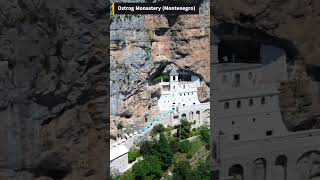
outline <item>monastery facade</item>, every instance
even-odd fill
[[[162,80],[160,84],[161,88],[161,95],[158,104],[160,111],[162,114],[162,123],[166,126],[168,125],[173,126],[179,124],[181,119],[185,118],[193,124],[193,127],[198,127],[202,125],[209,125],[210,119],[210,103],[200,103],[198,96],[198,89],[201,85],[200,78],[196,76],[188,74],[180,74],[174,69],[172,69],[169,74],[170,78],[170,82],[163,82]],[[169,116],[165,116],[165,114],[169,113]]]
[[[261,58],[261,63],[247,63],[225,61],[218,60],[218,46],[219,40],[216,40],[212,50],[212,64],[213,72],[211,77],[214,82],[211,94],[213,94],[212,107],[214,113],[211,120],[212,148],[211,152],[213,177],[214,180],[309,180],[315,180],[318,172],[316,169],[318,165],[313,161],[311,157],[320,156],[320,142],[316,140],[320,135],[320,130],[312,130],[297,132],[289,132],[285,126],[282,120],[281,110],[279,104],[279,90],[280,84],[288,79],[286,55],[284,51],[276,47],[266,45],[262,45],[260,50]]]

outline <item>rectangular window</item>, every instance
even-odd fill
[[[273,131],[272,130],[268,130],[267,132],[266,130],[266,136],[272,136],[273,135]]]
[[[240,134],[235,134],[233,138],[235,139],[233,140],[239,140],[240,138]]]
[[[241,101],[239,101],[241,100],[237,101],[237,108],[240,108],[241,106]]]

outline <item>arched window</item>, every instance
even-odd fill
[[[186,114],[184,112],[181,116],[182,118],[186,118]]]
[[[229,102],[225,102],[224,107],[224,109],[229,109]]]
[[[253,106],[253,99],[250,99],[249,102],[249,106]]]
[[[235,87],[239,87],[240,85],[240,75],[238,72],[236,75],[235,73],[234,86]]]
[[[281,179],[282,180],[287,180],[287,157],[285,155],[281,155],[277,157],[276,160],[275,165],[278,171],[277,172],[277,176],[279,180]]]
[[[261,100],[261,104],[265,104],[265,97],[262,97]]]
[[[254,179],[257,180],[266,180],[266,160],[263,158],[259,158],[254,161]]]
[[[235,164],[237,165],[234,165],[231,167],[229,169],[228,175],[232,177],[234,178],[232,179],[243,180],[244,176],[243,178],[243,167],[239,164]]]
[[[236,104],[237,108],[241,108],[241,101],[239,99],[237,102],[237,106]]]
[[[297,170],[298,170],[297,172],[300,177],[314,177],[311,179],[317,179],[319,176],[318,171],[314,169],[317,169],[319,162],[318,160],[320,156],[320,151],[316,150],[313,151],[309,151],[305,153],[302,154],[298,159],[296,163]]]

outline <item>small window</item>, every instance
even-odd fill
[[[265,104],[265,97],[262,97],[261,100],[261,104]]]
[[[233,140],[239,140],[240,138],[240,134],[235,134],[233,138],[235,139]]]
[[[248,75],[248,79],[251,80],[253,75],[252,76],[252,72],[249,72]]]
[[[195,102],[192,104],[195,105]]]
[[[253,99],[250,99],[249,102],[249,106],[253,106]]]
[[[182,105],[185,106],[185,104]]]
[[[181,92],[180,95],[181,96],[182,96]]]
[[[236,73],[238,74],[235,74],[234,85],[234,87],[239,87],[240,85],[240,74]]]
[[[232,121],[232,125],[236,124],[234,123],[236,122]]]
[[[185,85],[183,85],[184,90],[185,89]]]
[[[173,80],[175,80],[175,76],[173,76]]]
[[[255,122],[257,120],[254,118],[253,117],[252,122]]]
[[[241,108],[241,101],[239,101],[241,100],[237,101],[237,108]]]
[[[222,82],[224,82],[222,83],[227,82],[227,75],[223,75],[222,78]]]
[[[189,95],[189,94],[190,93],[186,94]]]
[[[173,86],[173,89],[175,89],[175,86]]]
[[[229,109],[229,102],[225,102],[224,107],[224,109]]]
[[[266,136],[272,136],[273,135],[273,131],[271,130],[267,131],[266,132]]]

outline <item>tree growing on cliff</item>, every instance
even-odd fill
[[[119,122],[117,125],[117,129],[120,130],[122,130],[124,126],[123,126],[122,122]]]
[[[189,122],[185,119],[181,119],[180,124],[181,125],[177,125],[176,128],[177,128],[177,132],[176,136],[180,139],[185,139],[190,137],[191,131],[191,123]]]
[[[161,124],[156,125],[154,128],[153,128],[151,132],[151,136],[155,136],[156,135],[164,132],[165,130],[164,126]]]
[[[144,160],[140,161],[133,165],[132,169],[134,173],[135,179],[139,180],[160,179],[163,172],[162,171],[161,166],[162,164],[160,160],[157,156],[151,155],[150,156],[146,156]]]
[[[137,158],[141,156],[140,153],[140,151],[138,150],[133,150],[129,151],[128,155],[128,159],[129,163],[130,163],[134,162]]]
[[[186,140],[182,140],[184,141],[179,142],[178,147],[178,151],[181,153],[186,153],[191,149],[191,145],[190,141]]]
[[[208,144],[210,140],[210,131],[207,127],[203,127],[203,126],[199,128],[200,137],[202,141]]]
[[[164,133],[160,134],[160,140],[155,142],[152,147],[151,154],[157,156],[161,160],[162,164],[162,169],[165,170],[169,167],[170,167],[173,162],[173,160],[174,154],[168,141],[165,135],[163,134]]]
[[[185,180],[190,179],[191,175],[191,167],[189,161],[179,161],[175,166],[173,170],[173,177],[171,177],[175,180]]]

